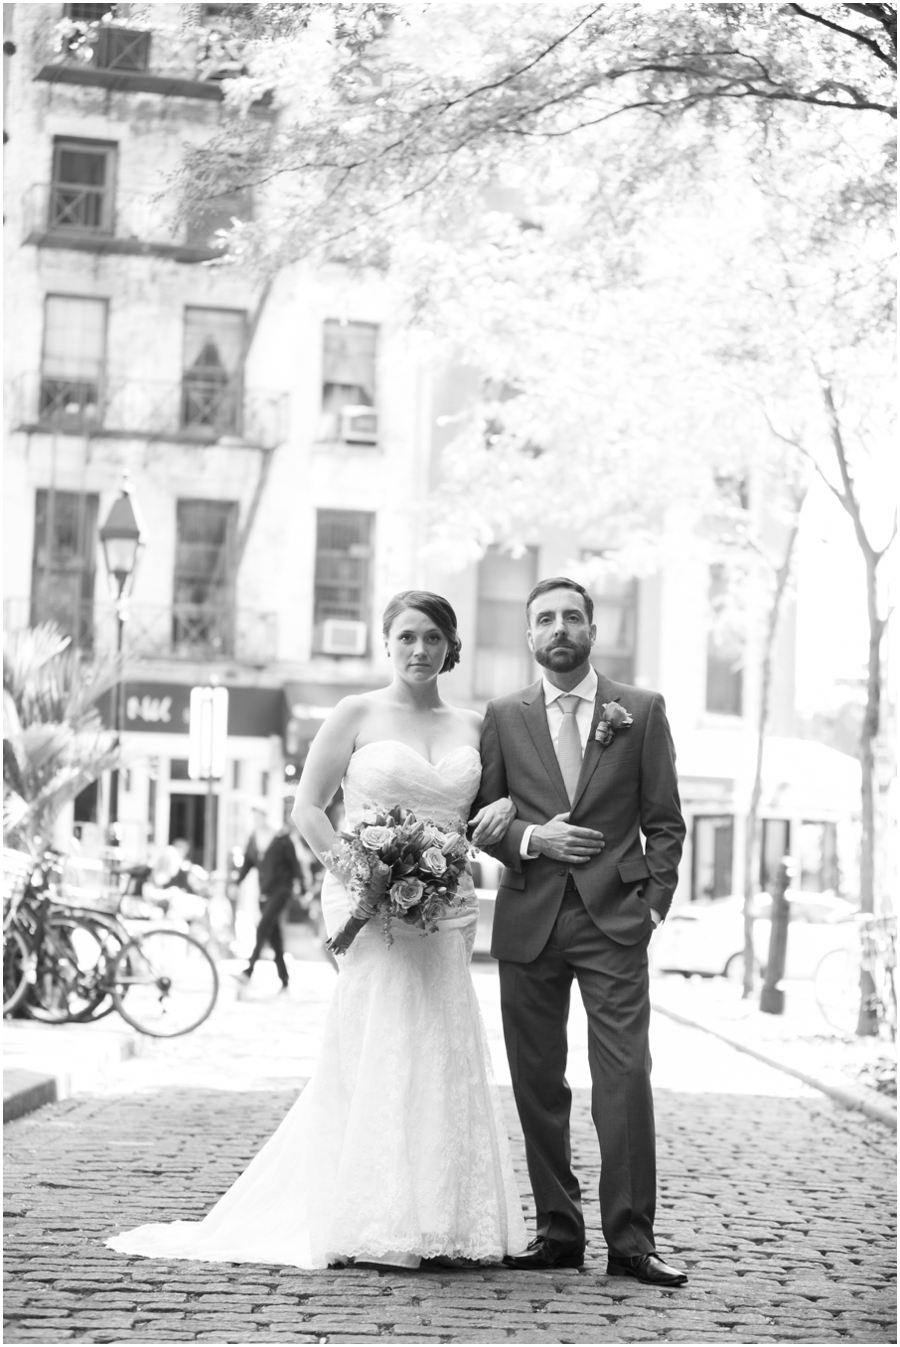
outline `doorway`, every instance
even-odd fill
[[[201,865],[204,859],[206,794],[171,793],[170,798],[168,842],[172,842],[179,838],[185,838],[190,845],[189,859],[191,863]],[[213,834],[215,838],[217,829],[218,796],[213,795]]]

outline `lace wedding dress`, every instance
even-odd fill
[[[350,1259],[415,1267],[421,1258],[444,1257],[491,1261],[524,1249],[527,1240],[499,1097],[468,963],[476,902],[473,889],[470,915],[446,920],[438,933],[427,935],[395,921],[392,925],[393,945],[386,947],[378,920],[368,923],[343,957],[315,1074],[270,1140],[202,1222],[145,1225],[106,1241],[115,1251],[152,1257],[284,1264],[314,1269]],[[388,740],[365,745],[352,755],[343,784],[349,825],[359,822],[369,804],[403,805],[446,826],[466,817],[480,781],[480,759],[472,746],[455,749],[434,766],[406,744]],[[321,893],[326,927],[332,935],[349,915],[349,895],[330,874]]]

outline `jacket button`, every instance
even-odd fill
[[[565,867],[559,867],[557,872],[559,876],[564,876],[567,872]]]

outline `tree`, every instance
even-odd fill
[[[112,688],[119,676],[118,667],[88,665],[72,647],[71,638],[50,622],[6,636],[4,648],[4,837],[33,850],[50,840],[57,815],[65,805],[118,761],[113,735],[104,729],[97,703]]]
[[[184,160],[178,180],[184,214],[239,186],[253,189],[258,215],[232,230],[228,259],[266,273],[303,261],[389,268],[401,313],[431,337],[436,359],[464,359],[473,373],[473,397],[460,412],[439,498],[442,531],[461,560],[499,539],[518,546],[539,520],[601,530],[623,569],[646,568],[664,545],[663,521],[686,502],[700,519],[717,515],[714,479],[755,456],[774,433],[824,470],[822,436],[812,427],[814,402],[838,451],[825,387],[840,423],[849,476],[829,479],[851,507],[859,481],[851,461],[866,435],[884,437],[886,397],[870,378],[873,362],[882,381],[884,335],[894,303],[884,283],[885,236],[893,213],[892,181],[896,16],[893,4],[698,4],[663,8],[629,4],[492,6],[257,5],[245,30],[246,72],[226,85],[227,104],[237,115]],[[267,91],[277,114],[269,122],[241,115]],[[870,600],[884,543],[872,543]],[[747,425],[732,415],[736,384]],[[758,407],[766,409],[770,430],[758,432]],[[732,227],[742,246],[725,246]],[[859,388],[874,390],[868,410]]]
[[[267,207],[257,226],[247,222],[235,241],[241,257],[267,269],[301,258],[386,263],[409,220],[444,228],[451,220],[450,199],[460,215],[511,167],[524,164],[534,176],[560,153],[589,160],[608,137],[627,145],[628,159],[620,174],[626,217],[631,197],[644,201],[649,169],[664,170],[673,160],[700,165],[729,130],[753,140],[756,157],[798,118],[895,118],[896,18],[894,5],[699,4],[663,7],[625,3],[494,6],[257,5],[243,31],[247,73],[225,84],[229,105],[242,114],[260,97],[270,93],[279,112],[271,124],[247,117],[229,121],[210,141],[187,154],[179,182],[188,214],[217,194],[250,187]]]

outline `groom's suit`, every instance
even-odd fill
[[[518,811],[502,842],[489,850],[504,863],[495,909],[492,953],[500,962],[501,1002],[513,1085],[524,1133],[539,1234],[564,1243],[585,1242],[580,1189],[572,1170],[569,1136],[570,1091],[565,1079],[566,1027],[572,978],[577,978],[588,1016],[593,1118],[601,1149],[600,1205],[603,1230],[611,1253],[628,1257],[652,1251],[656,1191],[653,1104],[650,1090],[648,944],[654,926],[651,907],[665,917],[675,888],[685,830],[679,801],[673,744],[661,695],[600,677],[578,782],[570,803],[548,723],[542,682],[488,704],[482,734],[483,777],[476,807],[509,794]],[[586,863],[572,866],[545,856],[522,857],[525,829],[570,809],[569,823],[602,831],[606,847]],[[604,748],[594,737],[603,703],[618,701],[634,718]]]

